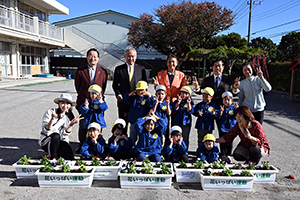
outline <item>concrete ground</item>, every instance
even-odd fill
[[[299,164],[300,157],[298,151],[300,147],[300,102],[289,102],[289,94],[272,91],[266,97],[267,104],[263,126],[271,147],[271,155],[264,158],[262,161],[268,161],[279,169],[279,173],[274,184],[254,184],[251,192],[211,191],[202,191],[200,184],[186,184],[178,183],[173,179],[172,189],[168,190],[136,189],[121,189],[118,181],[94,181],[91,188],[39,188],[37,180],[20,180],[16,179],[14,169],[11,165],[25,154],[33,158],[37,158],[44,154],[38,145],[37,141],[40,135],[41,123],[42,117],[47,109],[56,106],[52,101],[64,92],[70,93],[75,100],[76,94],[73,80],[68,80],[60,78],[30,78],[30,79],[14,81],[10,80],[0,81],[0,112],[0,186],[0,199],[118,199],[122,198],[137,199],[245,199],[299,199],[300,195],[300,188],[299,179],[300,175]],[[105,115],[105,119],[108,127],[102,132],[106,142],[111,135],[110,128],[117,117],[117,112],[116,101],[111,86],[112,82],[108,80],[108,86],[105,95],[109,108]],[[192,128],[190,136],[190,152],[196,152],[196,130]],[[77,148],[77,134],[78,126],[76,126],[70,138],[73,149]],[[200,101],[200,96],[194,94],[192,97],[195,104]],[[294,175],[295,179],[285,178],[290,174]],[[150,93],[153,94],[153,85],[149,85]],[[75,115],[79,114],[74,108]],[[216,130],[214,135],[218,137]],[[196,118],[192,117],[195,123]]]

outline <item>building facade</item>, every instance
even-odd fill
[[[48,19],[50,14],[69,14],[69,9],[55,0],[0,0],[0,75],[3,78],[14,78],[16,79],[31,76],[40,73],[49,73],[49,49],[63,47],[65,46],[63,36],[63,29],[48,23]]]
[[[66,59],[64,58],[85,58],[85,53],[89,48],[94,47],[99,50],[101,50],[99,64],[110,72],[113,72],[116,66],[125,62],[124,57],[124,52],[128,45],[127,36],[129,29],[129,23],[136,20],[137,18],[132,16],[111,10],[104,11],[61,21],[52,23],[57,26],[65,29],[65,33],[68,33],[68,37],[65,37],[65,43],[67,48],[56,49],[51,51],[51,57],[56,57],[56,63],[65,63]],[[151,51],[141,48],[137,49],[138,59],[142,62],[145,60],[165,60],[166,56],[161,54],[156,51]],[[70,38],[76,34],[77,39],[67,40]],[[67,65],[68,69],[75,66]],[[146,67],[151,67],[149,64],[145,63]],[[77,42],[82,38],[82,42]],[[59,67],[55,63],[54,66]]]

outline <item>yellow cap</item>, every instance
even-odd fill
[[[188,93],[190,96],[192,92],[192,91],[190,87],[188,86],[183,86],[180,90],[180,91]]]
[[[148,85],[147,82],[143,81],[138,81],[138,83],[136,85],[136,90],[147,89],[148,89]]]
[[[96,84],[91,85],[88,89],[88,92],[99,93],[101,93],[102,90],[100,86]]]
[[[206,134],[204,137],[203,142],[208,141],[214,141],[215,143],[216,140],[214,135],[212,134]]]
[[[203,89],[202,88],[201,93],[205,94],[209,94],[211,96],[215,95],[214,94],[214,90],[210,87],[207,87]]]

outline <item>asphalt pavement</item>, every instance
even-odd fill
[[[39,188],[37,180],[17,180],[14,169],[11,165],[24,155],[27,155],[33,158],[40,158],[44,153],[40,148],[37,142],[40,135],[42,117],[46,110],[57,105],[52,101],[62,93],[66,92],[71,94],[75,100],[76,94],[74,86],[74,80],[68,80],[62,77],[48,78],[39,78],[35,77],[22,80],[6,80],[0,81],[0,149],[0,199],[122,199],[234,199],[299,199],[300,195],[299,171],[300,157],[298,151],[300,147],[300,102],[296,101],[290,102],[288,93],[272,91],[265,96],[267,104],[263,126],[271,147],[271,155],[262,159],[262,161],[268,161],[280,170],[276,178],[275,184],[254,184],[252,190],[248,192],[216,191],[202,191],[199,183],[176,183],[174,178],[171,190],[137,189],[121,189],[119,181],[94,181],[91,188]],[[111,87],[113,81],[108,81],[108,85],[105,94],[109,109],[105,112],[105,119],[108,127],[103,130],[103,135],[106,141],[111,135],[111,127],[114,121],[117,117],[117,111],[116,100]],[[196,129],[192,127],[190,137],[190,152],[195,152],[197,147],[196,144],[197,138]],[[69,140],[74,150],[78,144],[77,136],[78,126],[75,126]],[[201,100],[201,96],[193,94],[192,98],[195,104]],[[149,84],[149,93],[154,94],[153,85]],[[285,178],[290,174],[294,175],[295,179]],[[218,137],[217,131],[214,131],[214,135]],[[74,109],[75,116],[79,114]],[[193,125],[196,120],[193,116]],[[234,143],[236,146],[238,139]]]

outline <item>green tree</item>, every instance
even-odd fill
[[[216,60],[221,60],[227,64],[229,75],[231,75],[232,70],[234,63],[238,61],[242,62],[247,61],[252,61],[253,56],[262,52],[260,49],[250,48],[245,46],[244,48],[240,49],[234,47],[220,46],[214,49],[204,49],[202,48],[198,49],[194,49],[189,52],[189,58],[198,58],[203,59],[205,55],[205,57],[209,60],[215,61]]]
[[[232,32],[234,33],[230,33],[227,35],[222,35],[222,39],[225,43],[227,47],[233,47],[239,49],[241,49],[247,46],[247,40],[245,38],[241,38],[241,35],[237,33]]]
[[[282,38],[278,46],[278,48],[281,58],[282,61],[293,61],[298,58],[300,57],[300,32],[297,32],[293,31],[282,37]]]
[[[255,48],[259,48],[264,51],[266,56],[270,58],[272,61],[276,61],[278,53],[277,46],[271,39],[268,39],[264,37],[259,37],[252,39],[250,45],[248,46]]]
[[[129,24],[128,43],[137,48],[142,47],[149,49],[154,49],[163,54],[167,54],[171,53],[176,54],[179,58],[183,58],[191,49],[197,49],[203,47],[208,41],[212,37],[216,35],[221,31],[226,30],[233,25],[233,20],[232,11],[226,8],[222,8],[222,7],[213,2],[193,3],[190,1],[181,1],[178,3],[174,3],[167,5],[162,5],[154,11],[154,16],[147,13],[141,14],[137,20]]]

